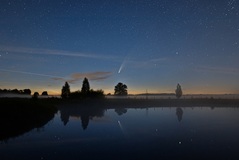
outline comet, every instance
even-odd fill
[[[120,73],[123,68],[125,64],[124,62],[123,62],[120,67],[118,71],[118,74],[120,74]]]
[[[124,59],[118,71],[118,74],[120,74],[122,70],[125,66],[125,65],[128,61],[131,54],[127,54]]]

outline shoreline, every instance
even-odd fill
[[[239,99],[85,99],[83,100],[72,100],[60,101],[59,104],[61,106],[66,106],[64,107],[70,106],[81,107],[98,108],[96,107],[108,109],[121,108],[141,108],[162,107],[238,107],[239,109]]]
[[[114,108],[139,108],[160,107],[239,107],[239,99],[216,99],[212,98],[182,99],[143,99],[121,98],[113,98],[93,99],[89,98],[83,99],[69,99],[65,100],[58,98],[47,98],[35,100],[26,98],[0,98],[0,106],[3,107],[16,106],[14,105],[22,106],[27,105],[25,106],[38,105],[64,106],[66,107],[69,106],[81,107],[98,108],[103,108],[107,109]]]

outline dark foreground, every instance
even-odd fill
[[[53,118],[54,118],[54,114],[57,112],[57,108],[51,103],[53,102],[39,101],[35,101],[31,99],[21,99],[3,98],[5,99],[0,99],[0,130],[1,128],[0,137],[0,141],[7,141],[9,138],[16,137],[30,131],[31,130],[35,128],[40,128],[44,126],[47,122]]]
[[[239,100],[210,99],[166,99],[162,100],[132,99],[120,99],[76,100],[64,101],[57,99],[40,99],[36,101],[28,99],[0,99],[1,124],[0,160],[11,159],[70,159],[176,159],[239,159],[238,151],[239,141],[238,137],[239,133]],[[36,128],[40,128],[45,128],[40,132],[36,131]],[[56,114],[56,107],[58,111]]]
[[[114,108],[120,108],[124,107],[131,108],[140,108],[159,107],[193,107],[191,106],[198,107],[226,107],[224,106],[231,107],[239,107],[239,99],[216,99],[210,98],[202,99],[196,98],[198,99],[140,99],[120,98],[122,99],[115,98],[116,99],[112,98],[108,99],[94,99],[76,100],[72,100],[60,101],[60,106],[68,105],[72,105],[80,107],[93,107],[91,106],[98,107],[107,109]]]

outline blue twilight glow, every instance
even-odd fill
[[[130,93],[141,93],[146,91],[155,93],[164,92],[173,93],[178,82],[182,85],[184,93],[239,93],[238,83],[239,79],[239,2],[235,0],[208,1],[188,0],[177,1],[173,0],[130,0],[115,1],[109,0],[102,1],[96,0],[87,1],[63,0],[1,0],[0,6],[0,88],[12,89],[16,88],[20,89],[29,88],[39,92],[46,90],[51,94],[59,94],[64,81],[70,81],[71,91],[80,90],[83,76],[88,76],[92,89],[103,89],[106,93],[113,92],[115,86],[119,81],[127,84]]]

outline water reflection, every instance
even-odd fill
[[[69,122],[69,118],[72,117],[79,117],[81,118],[81,122],[83,130],[87,129],[88,123],[89,125],[89,120],[94,118],[95,117],[103,117],[104,115],[105,109],[98,107],[83,107],[72,106],[68,107],[63,107],[59,108],[61,115],[61,120],[65,126]]]
[[[182,120],[183,112],[182,108],[178,107],[177,109],[176,107],[176,114],[179,122]]]
[[[127,113],[127,109],[123,108],[116,108],[115,111],[119,116],[123,115],[123,114]]]
[[[57,114],[52,122],[45,126],[45,133],[37,134],[29,134],[13,141],[8,145],[0,144],[0,159],[35,159],[124,159],[217,159],[238,159],[238,149],[239,139],[236,138],[239,133],[238,120],[239,122],[239,109],[226,107],[224,108],[216,108],[212,111],[209,107],[182,108],[178,107],[132,108],[125,106],[128,108],[112,108],[105,110],[104,105],[95,106],[76,105],[66,105],[59,108],[59,114]],[[78,121],[71,123],[77,117]],[[92,124],[92,119],[97,120]],[[82,130],[87,128],[87,132]],[[103,117],[98,119],[94,117]],[[184,123],[181,125],[182,119]],[[63,124],[67,125],[66,128]]]

